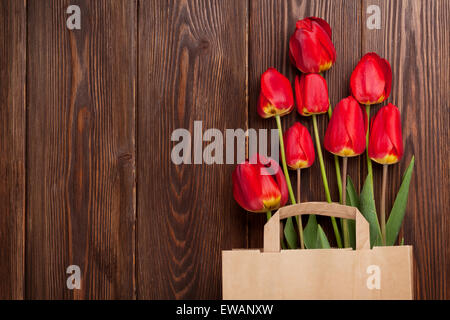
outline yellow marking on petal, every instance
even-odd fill
[[[378,104],[384,101],[385,100],[385,96],[383,95],[376,101],[360,101],[361,104],[365,105],[369,105]]]
[[[377,104],[383,102],[385,100],[385,96],[383,95],[373,104]]]
[[[268,198],[270,199],[263,200],[264,208],[265,206],[266,211],[269,210],[274,210],[279,208],[281,199],[281,195],[277,197]]]
[[[290,112],[292,109],[290,111],[289,107],[288,109],[279,109],[274,106],[275,105],[268,104],[267,105],[263,107],[263,111],[267,116],[268,117],[279,115],[281,116],[286,114]]]
[[[332,61],[330,61],[326,63],[319,66],[319,73],[324,72],[322,71],[326,71],[332,67]]]
[[[288,166],[292,169],[300,169],[307,168],[308,166],[308,162],[303,160],[300,160],[298,161],[294,164]]]
[[[270,115],[276,115],[277,111],[274,105],[268,104],[267,105],[263,107],[263,110],[265,114]]]
[[[309,116],[313,114],[310,114],[308,110],[304,107],[302,110],[302,112],[304,116]]]
[[[397,156],[393,154],[389,154],[382,158],[370,158],[374,161],[380,164],[393,164],[398,162],[399,160]]]
[[[316,112],[310,113],[307,108],[304,107],[302,110],[302,115],[305,116],[310,116],[314,114],[317,114],[315,115],[326,113],[328,110],[321,112]]]
[[[289,108],[291,109],[283,109],[279,110],[279,111],[278,115],[281,116],[283,116],[290,113],[293,109],[294,108]]]
[[[347,148],[343,148],[342,150],[335,154],[339,155],[337,156],[346,157],[351,157],[356,156],[356,154],[353,149]]]

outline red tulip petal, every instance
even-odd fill
[[[243,190],[241,189],[241,185],[238,179],[236,170],[234,170],[232,175],[233,193],[234,198],[239,205],[243,208],[248,211],[257,211],[259,207],[263,207],[261,202],[261,206],[255,206],[252,208],[249,207],[246,200],[243,195]]]
[[[347,104],[345,110],[344,116],[345,120],[345,125],[350,141],[348,148],[353,149],[354,155],[358,155],[364,152],[366,145],[365,132],[366,134],[365,125],[365,119],[361,108],[357,101],[351,96],[347,98]]]
[[[298,20],[296,23],[296,29],[301,29],[312,30],[312,20],[308,18],[303,18],[305,19]]]
[[[334,109],[324,137],[324,145],[325,149],[334,154],[339,154],[343,150],[348,147],[349,143],[349,138],[344,123],[345,123],[344,112],[342,112],[343,106],[342,100]]]
[[[318,64],[318,52],[308,53],[307,50],[310,51],[312,50],[303,48],[314,48],[316,47],[315,43],[310,39],[303,29],[296,29],[290,38],[289,45],[289,54],[293,59],[295,63],[294,64],[300,71],[304,73],[313,72],[318,72],[319,68]]]
[[[267,187],[263,192],[265,198],[275,197],[281,195],[280,206],[282,206],[287,202],[288,194],[287,184],[283,173],[278,163],[274,160],[266,157],[260,154],[255,154],[250,157],[250,163],[257,163],[260,167],[260,173],[262,176],[265,183],[262,183],[263,187]],[[275,177],[277,188],[273,188],[273,184],[268,180],[265,179],[269,177],[271,181],[275,183],[274,179]]]
[[[311,166],[313,163],[315,159],[315,154],[314,147],[311,136],[309,132],[306,127],[305,127],[298,122],[294,125],[299,128],[298,129],[299,133],[298,138],[298,143],[300,146],[303,154],[307,162],[307,167]]]
[[[402,139],[400,114],[397,108],[391,104],[386,105],[379,110],[372,123],[369,144],[369,155],[373,160],[382,164],[391,164],[399,161],[403,154],[403,143]]]
[[[281,194],[280,206],[284,206],[286,203],[288,199],[288,192],[287,183],[284,175],[278,163],[272,159],[268,159],[270,160],[270,165],[273,169],[275,173],[275,178]]]
[[[377,113],[375,117],[372,122],[369,141],[369,157],[375,160],[382,159],[391,152],[392,148],[394,147],[388,135],[385,130],[384,115],[385,111],[385,107],[382,107]]]
[[[386,65],[378,55],[372,52],[367,54],[360,60],[352,73],[350,80],[351,91],[354,97],[362,104],[370,104],[379,103],[383,101],[387,98],[385,89],[386,87],[385,73],[387,75]]]
[[[262,93],[261,93],[258,99],[257,109],[257,113],[263,118],[269,118],[274,116],[275,115],[276,115],[275,109],[271,104],[264,96]]]
[[[320,57],[322,53],[322,46],[320,46],[316,35],[312,33],[308,32],[303,29],[297,29],[294,33],[295,37],[297,41],[295,41],[291,51],[293,56],[296,57],[296,62],[297,68],[304,73],[313,72],[318,73],[320,69]]]
[[[293,93],[290,81],[284,76],[275,69],[270,67],[261,77],[261,91],[265,98],[273,105],[278,109],[288,109],[292,107],[294,103]]]
[[[365,134],[365,122],[363,113],[361,107],[353,97],[349,96],[338,103],[334,110],[325,134],[324,145],[328,151],[334,154],[347,157],[356,156],[364,152],[366,143]]]
[[[303,115],[302,111],[303,111],[304,104],[303,103],[303,91],[301,85],[301,80],[300,76],[296,76],[294,83],[294,87],[297,105],[297,110],[299,113]]]
[[[296,63],[294,58],[291,52],[291,49],[289,49],[288,53],[291,64],[294,64],[292,65],[296,66]]]
[[[257,212],[263,211],[264,207],[262,200],[262,193],[261,186],[259,178],[259,168],[252,165],[246,162],[238,165],[233,172],[232,176],[233,184],[233,194],[235,199],[239,205],[248,211]]]
[[[381,63],[380,64],[382,68],[384,74],[385,84],[385,92],[384,94],[386,100],[389,96],[391,92],[392,74],[392,72],[390,64],[386,59],[381,59]]]
[[[314,163],[315,159],[315,155],[314,144],[312,140],[312,138],[309,132],[305,126],[305,131],[304,136],[303,143],[302,145],[304,153],[307,155],[308,163],[308,167],[312,165]]]
[[[315,158],[314,149],[311,137],[307,129],[302,125],[298,121],[285,132],[284,137],[286,157],[286,161],[288,166],[293,169],[302,169],[311,166]]]
[[[402,128],[401,127],[401,118],[400,113],[397,107],[392,104],[388,104],[385,108],[384,114],[383,114],[386,133],[394,147],[396,151],[395,152],[399,160],[403,154]]]
[[[329,107],[329,103],[328,90],[327,85],[325,79],[321,75],[317,74],[309,74],[304,76],[305,82],[305,86],[304,90],[307,93],[304,99],[305,103],[305,107],[308,109],[309,113],[323,113],[327,111]]]
[[[315,17],[310,17],[309,19],[316,22],[321,26],[331,39],[332,37],[332,32],[331,28],[327,22],[323,19]]]
[[[331,40],[331,29],[328,23],[322,19],[314,17],[310,17],[297,21],[296,25],[296,29],[290,38],[289,43],[289,54],[295,65],[299,70],[305,73],[317,73],[328,70],[336,60],[336,51]]]
[[[324,38],[325,31],[320,28],[319,35],[317,33],[309,32],[304,29],[297,29],[290,38],[290,53],[292,57],[294,57],[296,67],[301,71],[305,73],[317,73],[329,69],[335,60],[335,50],[333,44],[327,35]],[[321,41],[319,37],[324,37]],[[327,67],[324,65],[330,65]]]
[[[295,80],[295,91],[297,102],[297,108],[298,112],[302,115],[307,116],[314,114],[319,114],[327,112],[329,105],[329,101],[328,90],[327,85],[325,79],[321,75],[312,73],[313,74],[303,74],[301,77],[297,76]]]
[[[274,179],[271,175],[260,175],[262,189],[262,199],[265,206],[265,210],[274,210],[280,208],[281,198],[281,192],[278,185]]]

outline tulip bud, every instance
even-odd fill
[[[277,115],[281,116],[289,113],[293,110],[294,101],[292,89],[290,81],[275,69],[270,67],[261,77],[261,91],[258,102],[257,110],[259,115],[264,118],[269,118]]]
[[[392,73],[390,65],[388,61],[379,57],[377,54],[372,52],[373,53],[368,53],[362,57],[353,71],[350,80],[350,87],[352,94],[361,104],[368,105],[381,103],[389,97],[391,90]]]
[[[296,25],[296,29],[292,35],[289,42],[289,55],[292,63],[301,71],[305,73],[319,73],[330,69],[336,59],[336,51],[331,39],[332,35],[330,26],[325,20],[314,17],[309,17],[302,20],[297,21]]]
[[[388,104],[380,109],[372,121],[370,133],[368,153],[370,158],[374,161],[381,164],[392,164],[398,162],[403,155],[403,147],[400,112],[397,107],[392,104]]]
[[[356,100],[351,96],[341,100],[334,109],[325,134],[324,142],[324,146],[329,152],[342,157],[350,157],[359,155],[364,152],[366,145],[366,123],[365,114]]]
[[[241,164],[237,165],[232,175],[233,187],[233,194],[235,199],[241,207],[248,211],[255,212],[265,212],[277,209],[286,204],[288,197],[288,191],[285,178],[277,162],[272,159],[267,159],[260,155],[256,155],[255,157]]]
[[[297,76],[295,80],[295,92],[297,104],[297,109],[300,114],[304,116],[309,116],[313,114],[318,114],[327,113],[329,106],[329,101],[327,84],[325,79],[319,74],[312,73],[310,74],[302,74],[301,76]]]
[[[286,161],[288,166],[292,169],[301,169],[310,167],[313,163],[315,159],[315,155],[313,143],[311,136],[306,127],[304,127],[301,123],[297,122],[292,126],[285,132],[284,137],[286,156]]]

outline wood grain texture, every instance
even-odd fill
[[[310,16],[322,17],[330,23],[337,54],[336,64],[325,73],[332,106],[348,95],[351,72],[364,53],[374,51],[391,61],[393,75],[392,93],[388,100],[399,107],[402,114],[405,155],[401,163],[389,167],[387,207],[390,211],[404,171],[414,154],[416,161],[403,231],[405,242],[414,246],[415,264],[415,296],[419,299],[450,299],[450,196],[449,140],[450,60],[449,36],[450,2],[446,0],[419,1],[415,0],[117,0],[1,0],[0,6],[0,125],[0,299],[221,299],[221,250],[235,248],[261,248],[265,215],[248,214],[233,200],[231,178],[234,165],[207,164],[174,165],[171,160],[172,133],[177,127],[189,130],[194,144],[194,121],[201,120],[203,129],[276,128],[275,120],[262,120],[256,113],[261,74],[269,67],[275,67],[293,81],[297,72],[288,60],[288,41],[297,20]],[[319,166],[317,161],[312,168],[302,171],[302,201],[325,201]],[[349,159],[349,173],[359,190],[367,172],[365,158]],[[80,265],[82,272],[82,289],[71,291],[66,288],[66,267],[72,264]],[[81,7],[81,30],[69,31],[66,27],[66,7],[72,4]],[[380,31],[366,29],[367,5],[380,5],[382,22]],[[333,157],[323,149],[333,200],[338,200]],[[298,120],[312,132],[312,120],[294,112],[281,120],[285,129]],[[381,166],[374,164],[376,201],[378,206],[381,190]],[[334,239],[329,218],[319,219],[333,243]],[[325,114],[318,118],[322,141],[328,120]],[[297,176],[292,171],[291,180],[295,186]],[[373,116],[382,104],[372,107]]]
[[[404,224],[403,232],[406,244],[414,245],[415,267],[415,298],[420,299],[450,299],[450,246],[449,193],[449,167],[448,163],[449,119],[449,97],[450,90],[448,73],[449,67],[450,51],[448,31],[450,16],[450,3],[445,0],[421,1],[408,0],[396,1],[371,1],[363,0],[363,20],[367,17],[365,11],[368,5],[374,4],[380,6],[382,22],[380,30],[370,30],[364,27],[362,36],[362,53],[373,51],[386,58],[391,64],[393,76],[391,97],[383,105],[390,102],[398,106],[402,115],[403,135],[405,146],[405,154],[400,164],[390,166],[388,176],[387,213],[390,210],[401,182],[401,177],[412,156],[415,155],[416,160]],[[374,164],[376,200],[379,204],[381,188],[381,166]],[[379,110],[380,104],[372,108],[372,116]]]
[[[25,209],[25,146],[26,128],[25,105],[26,49],[26,8],[25,1],[8,0],[0,2],[0,56],[0,195],[0,299],[23,299],[24,291]]]
[[[247,2],[238,0],[214,1],[205,0],[171,1],[140,1],[139,20],[138,157],[138,216],[137,237],[138,241],[137,264],[138,298],[181,299],[221,299],[221,249],[246,247],[246,218],[232,198],[231,176],[233,165],[174,165],[171,160],[171,149],[177,142],[171,142],[172,130],[183,128],[190,130],[194,142],[194,120],[202,121],[203,129],[216,128],[223,132],[227,128],[246,128],[246,59],[247,49],[246,40]]]
[[[28,70],[27,74],[28,120],[27,226],[26,257],[26,297],[33,299],[74,299],[135,298],[134,262],[135,256],[135,142],[136,8],[135,1],[122,0],[80,1],[55,1],[28,1]],[[69,4],[78,4],[81,9],[81,30],[70,31],[66,27],[66,9]],[[81,267],[81,290],[68,290],[66,286],[66,268],[73,264]]]
[[[322,17],[329,23],[332,29],[332,35],[337,55],[337,61],[329,71],[325,72],[324,76],[328,82],[330,102],[333,107],[342,99],[349,95],[349,80],[354,64],[358,61],[360,53],[358,46],[349,46],[348,43],[359,43],[361,38],[360,11],[360,2],[354,1],[295,1],[262,0],[264,1],[251,1],[250,19],[249,48],[249,128],[276,128],[275,119],[262,119],[256,112],[257,101],[260,91],[260,77],[267,68],[274,67],[290,79],[293,87],[295,76],[300,74],[290,62],[288,57],[289,39],[295,28],[296,21],[310,16]],[[325,195],[320,173],[320,168],[318,160],[311,167],[302,171],[301,183],[302,187],[301,201],[326,201]],[[265,215],[250,214],[248,223],[249,233],[249,246],[253,248],[262,246],[262,237],[263,225],[266,220]],[[334,162],[333,156],[322,148],[324,156],[326,170],[331,193],[334,201],[339,201]],[[281,118],[284,131],[297,121],[305,125],[313,137],[313,126],[311,117],[301,117],[295,109],[292,113]],[[358,159],[349,159],[349,173],[358,189],[360,184],[360,167]],[[328,121],[327,115],[318,116],[319,134],[322,142]],[[328,232],[330,240],[335,241],[329,218],[319,217],[319,222]],[[290,175],[292,183],[296,185],[296,175],[293,170]],[[303,225],[306,226],[306,216]]]

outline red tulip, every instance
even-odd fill
[[[261,155],[257,155],[237,166],[232,174],[233,188],[233,194],[235,199],[241,207],[248,211],[255,212],[266,212],[270,210],[275,210],[286,204],[288,197],[288,191],[285,178],[277,162],[271,159],[267,159]]]
[[[264,118],[269,118],[277,115],[281,116],[289,113],[293,110],[294,101],[292,89],[290,81],[275,69],[270,67],[261,77],[261,91],[258,102],[257,110],[259,115]]]
[[[329,152],[342,157],[350,157],[359,155],[364,152],[366,145],[366,131],[367,123],[365,114],[356,100],[351,95],[338,103],[334,110],[326,131],[324,141],[324,146]]]
[[[392,74],[390,65],[388,61],[379,57],[377,54],[372,52],[373,53],[368,53],[362,57],[352,73],[350,81],[350,85],[352,94],[361,104],[368,105],[380,103],[388,98],[391,91]]]
[[[400,112],[397,107],[392,104],[388,104],[380,109],[372,121],[371,126],[368,152],[369,156],[372,160],[381,164],[392,164],[397,162],[403,157],[403,147]]]
[[[309,116],[313,114],[318,114],[327,113],[329,106],[329,101],[327,84],[325,79],[319,74],[312,73],[310,74],[302,74],[301,76],[297,76],[295,80],[295,92],[297,103],[297,109],[300,114],[304,116]]]
[[[315,155],[313,143],[311,136],[306,127],[304,127],[301,123],[297,122],[292,126],[285,132],[284,137],[286,156],[286,161],[288,166],[293,169],[301,169],[310,167],[313,163],[315,159]]]
[[[302,20],[297,21],[296,25],[296,29],[292,35],[289,42],[289,53],[292,63],[301,71],[305,73],[319,73],[330,69],[336,59],[336,51],[331,39],[332,35],[330,26],[325,20],[314,17],[309,17]]]

